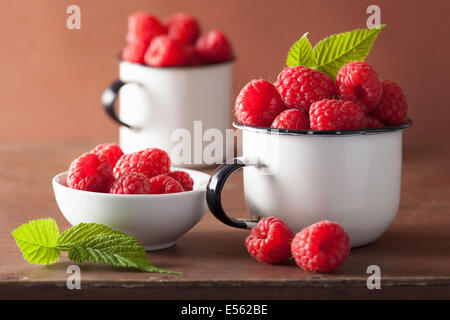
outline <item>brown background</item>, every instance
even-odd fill
[[[304,32],[309,32],[313,44],[329,34],[364,27],[368,16],[365,12],[368,5],[377,3],[381,8],[381,22],[389,25],[381,33],[368,59],[382,77],[396,81],[403,87],[409,102],[409,115],[414,121],[414,127],[408,132],[406,141],[449,138],[449,110],[450,50],[448,17],[450,13],[450,2],[443,0],[414,1],[410,0],[392,1],[330,0],[324,1],[274,0],[188,0],[178,1],[156,0],[0,0],[0,35],[3,45],[0,55],[1,66],[0,89],[1,97],[0,140],[112,140],[117,138],[117,128],[103,113],[99,101],[102,90],[117,74],[116,56],[124,44],[127,16],[134,11],[149,11],[162,18],[180,10],[199,18],[204,31],[214,28],[222,29],[232,41],[238,60],[234,67],[234,95],[248,80],[261,77],[273,81],[283,66],[288,47]],[[66,25],[66,9],[71,3],[81,6],[82,18],[81,30],[67,30]]]

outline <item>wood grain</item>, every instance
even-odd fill
[[[404,158],[402,196],[398,217],[388,231],[375,243],[351,251],[348,259],[342,267],[332,274],[316,274],[304,272],[291,261],[282,265],[272,266],[259,263],[248,255],[242,242],[249,231],[229,228],[218,221],[208,212],[199,224],[178,240],[175,246],[165,250],[149,253],[149,259],[158,266],[182,272],[182,275],[164,275],[135,272],[106,266],[90,264],[82,265],[82,290],[67,290],[66,285],[66,268],[71,264],[64,255],[60,262],[47,266],[28,265],[23,259],[10,233],[16,227],[32,219],[47,217],[54,217],[62,230],[70,226],[58,211],[51,186],[51,178],[57,173],[65,170],[71,159],[92,147],[91,143],[11,143],[0,144],[0,298],[161,298],[221,298],[225,299],[242,298],[272,299],[283,298],[343,298],[347,297],[364,298],[450,298],[450,147],[446,144],[432,144],[414,145],[405,150]],[[241,173],[236,173],[226,185],[223,196],[226,210],[236,217],[247,217],[243,195]],[[382,274],[382,290],[367,290],[367,267],[373,264],[380,266]]]

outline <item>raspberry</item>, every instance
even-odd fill
[[[121,56],[122,60],[134,63],[138,63],[143,64],[144,62],[144,56],[146,51],[148,47],[148,44],[144,42],[135,42],[127,44],[127,45],[122,52]]]
[[[192,66],[199,65],[203,63],[203,59],[199,56],[194,46],[185,46],[184,49],[185,54],[186,58],[186,65]]]
[[[186,64],[186,58],[185,53],[181,45],[174,40],[164,35],[154,38],[146,52],[144,58],[145,63],[151,66],[156,66],[160,67],[165,66],[180,66]]]
[[[286,108],[279,94],[273,84],[265,80],[260,80],[253,80],[246,85],[240,92],[236,100],[235,109],[235,114],[238,121],[244,124],[265,127],[269,127],[277,116]]]
[[[168,19],[166,23],[169,37],[175,40],[184,45],[194,45],[200,33],[200,29],[198,24],[196,20],[192,17],[188,15],[182,13],[178,13],[173,15]]]
[[[366,116],[361,105],[350,101],[332,100],[325,99],[320,101],[319,101],[312,104],[309,112],[311,129],[316,130],[345,130],[360,129],[365,127],[366,122],[365,118]]]
[[[323,99],[334,98],[335,94],[335,89],[333,80],[323,73],[312,69],[301,66],[296,66],[294,67],[286,67],[278,76],[275,85],[283,100],[286,106],[290,108],[297,108],[307,113],[312,103]]]
[[[155,148],[150,148],[130,154],[126,154],[121,157],[117,162],[113,170],[114,175],[116,179],[122,175],[128,172],[134,172],[141,173],[145,175],[149,178],[158,175],[162,174],[166,174],[170,172],[170,159],[168,155],[165,151]]]
[[[111,166],[113,169],[115,165],[119,159],[124,153],[118,145],[114,143],[108,143],[106,144],[100,144],[90,151],[91,152],[96,154],[105,156],[108,160]]]
[[[406,119],[407,113],[407,105],[406,98],[403,93],[402,89],[395,83],[391,81],[386,80],[382,82],[383,88],[383,95],[381,100],[377,107],[375,108],[374,113],[375,116],[382,121],[390,125],[398,125],[404,123]]]
[[[320,272],[330,272],[336,269],[342,265],[346,259],[350,251],[349,238],[344,229],[334,222],[324,220],[305,228],[298,233],[294,238],[291,245],[292,254],[298,266],[307,271]]]
[[[183,171],[173,171],[168,174],[167,175],[173,178],[179,182],[185,191],[189,191],[193,190],[194,182],[192,178],[191,178],[189,174]]]
[[[366,123],[365,127],[368,128],[380,128],[384,127],[383,123],[377,118],[374,116],[369,114],[369,115],[366,116]]]
[[[291,255],[291,242],[294,234],[291,231],[280,219],[273,217],[268,217],[260,220],[255,228],[252,228],[251,233],[245,240],[245,244],[249,253],[259,261],[266,263],[273,264],[279,263],[288,259]]]
[[[183,192],[184,190],[182,186],[178,181],[173,178],[169,176],[163,175],[158,175],[151,178],[150,181],[151,188],[150,193],[153,194],[163,194],[174,193]]]
[[[104,156],[89,152],[82,155],[71,163],[67,176],[67,186],[73,189],[97,192],[107,192],[113,180],[113,176],[111,167],[108,161]]]
[[[287,129],[300,130],[306,130],[310,129],[309,122],[309,115],[301,110],[293,108],[294,109],[289,109],[282,112],[276,117],[271,126],[273,128]]]
[[[196,43],[196,49],[199,54],[204,60],[208,62],[215,63],[225,61],[231,59],[233,55],[231,46],[228,40],[224,34],[219,30],[212,30],[205,35],[198,39]]]
[[[129,172],[121,176],[116,180],[115,180],[110,189],[108,193],[117,194],[150,194],[151,187],[150,180],[148,177],[142,174],[133,172]]]
[[[159,22],[157,18],[149,14],[145,13],[134,13],[128,17],[128,25],[127,42],[132,43],[139,42],[148,45],[154,37],[167,33],[167,29]]]
[[[336,78],[336,82],[339,98],[343,100],[358,102],[365,106],[365,110],[367,113],[371,112],[380,101],[382,94],[382,86],[377,74],[373,68],[373,67],[366,63],[357,61],[358,62],[352,62],[342,67],[338,72]]]

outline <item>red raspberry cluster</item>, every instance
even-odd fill
[[[266,263],[273,264],[279,263],[285,261],[293,256],[298,266],[307,271],[320,272],[330,272],[340,267],[346,259],[350,251],[349,238],[344,229],[334,222],[324,220],[309,226],[300,231],[294,236],[290,229],[278,218],[272,217],[268,217],[260,220],[255,228],[251,229],[251,233],[245,240],[245,242],[248,252],[259,261]]]
[[[125,154],[117,144],[111,143],[98,145],[89,152],[82,155],[73,161],[69,168],[66,182],[68,187],[79,190],[95,192],[118,194],[161,194],[182,192],[193,190],[194,182],[187,172],[181,171],[170,171],[171,160],[165,151],[155,148],[151,148],[129,154]]]
[[[233,57],[232,47],[226,36],[219,30],[213,30],[200,37],[200,27],[196,19],[184,13],[177,13],[168,18],[164,24],[159,21],[155,16],[147,13],[136,13],[129,16],[128,21],[127,45],[122,52],[122,60],[130,62],[144,64],[157,67],[175,66],[198,65],[222,62],[229,60]]]
[[[381,81],[372,66],[364,62],[355,61],[344,66],[338,71],[335,82],[325,74],[316,70],[302,66],[288,67],[281,71],[274,84],[263,80],[251,80],[241,91],[236,99],[235,110],[235,115],[238,121],[246,125],[284,129],[303,130],[350,130],[400,125],[406,121],[407,115],[407,103],[401,88],[392,81]]]

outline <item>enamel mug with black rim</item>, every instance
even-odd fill
[[[399,206],[401,183],[402,153],[402,131],[412,125],[409,121],[402,126],[351,131],[310,131],[257,128],[234,123],[235,127],[242,131],[243,147],[242,156],[220,166],[213,174],[207,188],[207,203],[212,213],[221,221],[228,225],[239,228],[250,228],[255,226],[257,220],[263,217],[276,216],[285,222],[294,233],[309,225],[325,219],[333,221],[341,225],[349,235],[351,247],[357,247],[373,242],[385,232],[396,217]],[[221,191],[228,177],[238,168],[243,168],[244,190],[247,207],[252,220],[231,218],[224,212],[221,201]]]
[[[120,125],[120,145],[125,153],[130,153],[151,147],[156,147],[166,151],[171,155],[172,165],[195,168],[216,164],[205,161],[202,151],[212,142],[203,138],[203,133],[209,129],[217,131],[224,140],[226,136],[225,130],[231,126],[231,117],[230,113],[231,97],[232,67],[233,60],[225,62],[207,65],[174,67],[152,67],[124,61],[120,61],[120,79],[114,81],[103,93],[102,102],[107,113],[112,119]],[[218,163],[223,163],[227,153],[225,141],[220,144],[224,149],[216,152],[222,152],[223,156]],[[115,111],[115,102],[120,90],[120,112]],[[184,142],[188,149],[172,153],[173,150],[180,150]],[[188,152],[190,156],[178,156],[184,152]]]

